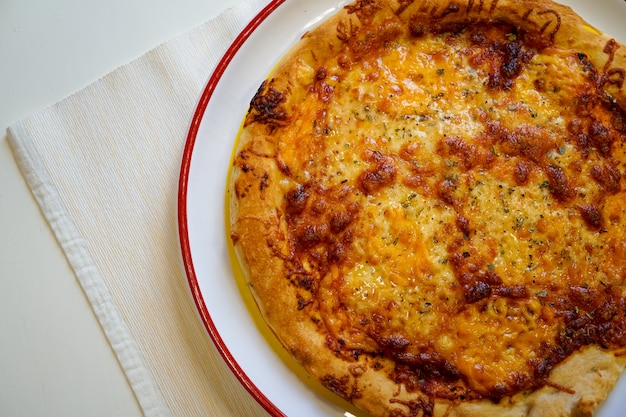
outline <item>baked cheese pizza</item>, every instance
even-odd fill
[[[233,159],[229,185],[231,240],[262,315],[283,346],[314,378],[331,391],[376,417],[464,416],[590,416],[614,386],[626,365],[626,201],[624,173],[626,166],[626,47],[582,20],[568,7],[546,0],[357,0],[306,34],[264,79],[250,103]]]

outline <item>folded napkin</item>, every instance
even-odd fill
[[[7,131],[10,146],[25,178],[66,255],[110,342],[146,416],[263,416],[267,415],[238,382],[211,343],[192,303],[180,257],[177,232],[177,188],[182,153],[192,115],[210,73],[237,34],[268,0],[249,0],[190,32],[166,42],[60,102],[9,127]]]

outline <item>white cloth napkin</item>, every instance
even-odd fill
[[[195,29],[161,45],[60,102],[9,127],[6,132],[14,155],[25,178],[66,255],[110,342],[146,416],[263,416],[267,415],[232,375],[211,343],[195,311],[180,258],[177,231],[177,190],[182,151],[194,109],[211,72],[236,35],[268,0],[250,0]]]

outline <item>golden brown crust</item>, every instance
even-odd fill
[[[482,388],[463,382],[474,397],[448,399],[411,386],[399,377],[394,360],[380,349],[380,354],[359,355],[360,349],[350,349],[350,358],[329,329],[334,325],[318,311],[338,309],[333,300],[310,298],[324,283],[310,282],[307,278],[323,269],[326,276],[340,276],[343,267],[316,263],[314,251],[307,249],[330,234],[349,242],[346,226],[357,213],[347,193],[372,194],[396,179],[397,170],[381,157],[371,156],[363,161],[376,167],[359,175],[356,188],[326,191],[324,202],[343,216],[324,215],[331,219],[327,224],[294,225],[288,220],[305,208],[309,190],[295,186],[302,183],[281,155],[295,151],[281,148],[284,143],[300,147],[293,137],[300,128],[292,114],[313,89],[323,102],[325,73],[320,69],[326,61],[340,55],[348,43],[353,53],[366,53],[367,41],[382,49],[402,32],[409,30],[415,36],[434,31],[460,31],[461,27],[504,23],[527,33],[527,39],[540,49],[548,48],[580,51],[579,61],[594,68],[593,84],[607,94],[606,101],[626,106],[625,68],[626,64],[626,47],[586,23],[568,7],[542,0],[506,1],[441,0],[407,1],[359,0],[341,11],[305,36],[280,63],[252,100],[234,160],[231,188],[232,239],[253,292],[265,319],[287,350],[317,379],[331,391],[376,416],[513,416],[590,415],[611,389],[626,365],[626,356],[616,356],[617,347],[605,350],[592,343],[578,348],[555,366],[545,379],[527,389],[503,396],[487,389],[497,401],[492,401]],[[529,164],[536,164],[553,184],[551,192],[557,204],[576,200],[560,170],[531,157]],[[624,194],[620,176],[597,168],[596,180],[604,189],[619,188],[612,194]],[[590,229],[605,227],[595,208],[579,204],[582,218]],[[459,159],[469,169],[480,163],[491,164],[493,157],[481,155]],[[526,165],[520,164],[516,173],[519,183],[527,183]],[[623,152],[615,156],[622,171],[626,162]],[[367,352],[373,342],[365,337],[362,350]],[[455,144],[449,144],[448,154],[456,158]],[[462,216],[456,219],[458,229],[465,230]],[[617,197],[608,197],[607,207],[620,201]],[[335,251],[328,256],[343,257],[333,242]],[[445,190],[439,189],[439,199],[446,202]],[[500,81],[494,80],[498,88],[506,89]],[[460,270],[466,265],[458,261],[456,268]],[[376,34],[361,28],[376,28]],[[310,257],[297,257],[299,251]],[[519,290],[522,298],[530,295]],[[345,68],[351,65],[346,57]]]

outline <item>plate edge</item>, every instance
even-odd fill
[[[189,241],[187,215],[187,204],[189,173],[194,147],[201,122],[209,102],[217,86],[228,66],[251,35],[285,0],[271,0],[263,9],[256,14],[232,42],[214,69],[200,97],[191,121],[183,151],[179,177],[177,214],[178,220],[178,229],[180,250],[189,288],[198,313],[203,324],[219,353],[224,361],[241,384],[264,409],[274,417],[287,417],[284,413],[261,392],[239,365],[222,339],[217,330],[203,299],[195,271]]]

